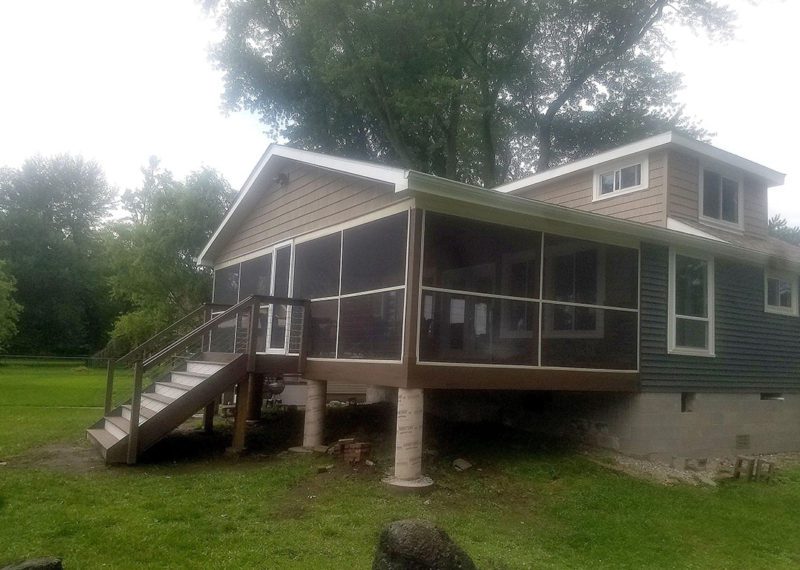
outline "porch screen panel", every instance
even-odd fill
[[[533,302],[432,291],[423,291],[420,339],[420,357],[422,361],[531,365],[538,365],[538,341],[539,303]]]
[[[408,213],[404,212],[348,229],[343,231],[341,295],[401,286],[405,283]]]
[[[542,366],[597,369],[624,370],[635,370],[637,366],[637,332],[638,314],[634,312],[550,304],[545,303],[543,308],[542,329]]]
[[[341,233],[336,233],[296,245],[295,250],[295,258],[293,296],[304,299],[314,299],[334,297],[338,295],[341,245]]]
[[[214,288],[213,301],[214,303],[234,305],[238,300],[239,276],[240,266],[238,264],[224,268],[215,270],[214,275]]]
[[[541,331],[541,344],[542,366],[596,369],[635,370],[637,366],[638,334],[638,250],[629,248],[566,237],[546,235],[544,245],[543,309]]]
[[[426,212],[423,275],[423,286],[452,290],[537,299],[539,295],[539,268],[541,253],[541,233],[435,213]]]
[[[335,358],[338,328],[339,299],[332,300],[312,302],[310,311],[309,356],[323,358]]]
[[[271,283],[272,259],[272,255],[269,254],[241,263],[241,270],[239,292],[239,300],[242,300],[251,295],[269,295]]]
[[[401,354],[404,296],[404,290],[396,290],[342,298],[340,308],[339,339],[338,358],[359,359],[400,360]]]

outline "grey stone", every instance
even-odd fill
[[[459,458],[453,461],[453,467],[458,471],[465,471],[471,468],[472,464],[468,461],[462,458]]]
[[[3,567],[0,570],[63,570],[63,567],[61,559],[53,557],[43,557],[41,558],[31,559],[18,562]]]
[[[372,565],[373,570],[475,570],[476,566],[470,558],[445,532],[428,521],[416,519],[407,519],[391,523],[381,532],[377,551]]]

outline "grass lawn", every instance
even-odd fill
[[[438,484],[426,495],[401,495],[379,483],[381,471],[360,471],[341,465],[320,475],[316,468],[331,462],[331,458],[274,453],[297,437],[298,416],[277,419],[252,435],[257,452],[238,460],[217,452],[225,444],[226,430],[208,440],[198,434],[174,436],[158,445],[143,463],[133,468],[102,466],[83,441],[83,429],[100,416],[105,373],[77,368],[2,366],[0,370],[0,460],[9,464],[0,468],[0,564],[22,557],[49,555],[64,557],[66,568],[369,568],[381,525],[402,517],[426,517],[444,528],[484,568],[798,568],[800,561],[800,471],[783,471],[775,484],[725,483],[716,488],[664,487],[611,472],[566,449],[556,449],[529,438],[506,433],[483,436],[471,428],[447,429],[437,425],[425,425],[439,454],[427,458],[426,471]],[[340,411],[340,430],[354,429],[363,413],[366,424],[385,428],[387,422],[360,410]],[[390,467],[391,435],[384,432],[377,438],[379,467]],[[460,474],[449,466],[455,456],[466,456],[476,467]]]

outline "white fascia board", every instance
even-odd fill
[[[712,236],[703,236],[662,227],[575,209],[456,182],[411,171],[409,175],[410,190],[469,203],[481,207],[488,207],[537,217],[549,220],[618,234],[641,240],[647,240],[660,245],[668,245],[687,248],[758,264],[765,264],[777,256],[737,246]],[[786,259],[788,269],[800,272],[800,260]]]
[[[268,147],[244,183],[233,204],[226,214],[223,220],[197,258],[197,264],[210,266],[214,261],[208,259],[209,252],[219,238],[221,234],[237,213],[244,199],[254,186],[255,182],[273,157],[279,157],[321,168],[358,177],[377,181],[393,185],[395,192],[402,192],[408,188],[408,171],[402,169],[373,164],[367,162],[331,156],[314,152],[296,149],[272,143]]]
[[[669,147],[691,151],[711,159],[733,166],[767,181],[771,187],[784,184],[785,174],[779,172],[729,152],[717,148],[713,146],[670,131],[657,135],[586,158],[544,171],[522,179],[495,187],[495,191],[507,193],[537,185],[563,176],[590,169],[602,164],[618,160],[628,156],[654,150],[661,147]]]
[[[767,167],[711,145],[676,133],[671,133],[673,146],[695,152],[707,158],[735,167],[765,180],[769,183],[769,186],[776,186],[783,185],[785,181],[785,174],[774,170]]]

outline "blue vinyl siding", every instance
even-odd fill
[[[778,391],[783,392],[800,391],[800,318],[764,313],[764,283],[763,268],[719,258],[715,259],[716,339],[716,357],[710,358],[667,354],[668,247],[643,244],[641,275],[641,333],[640,378],[642,391]]]

